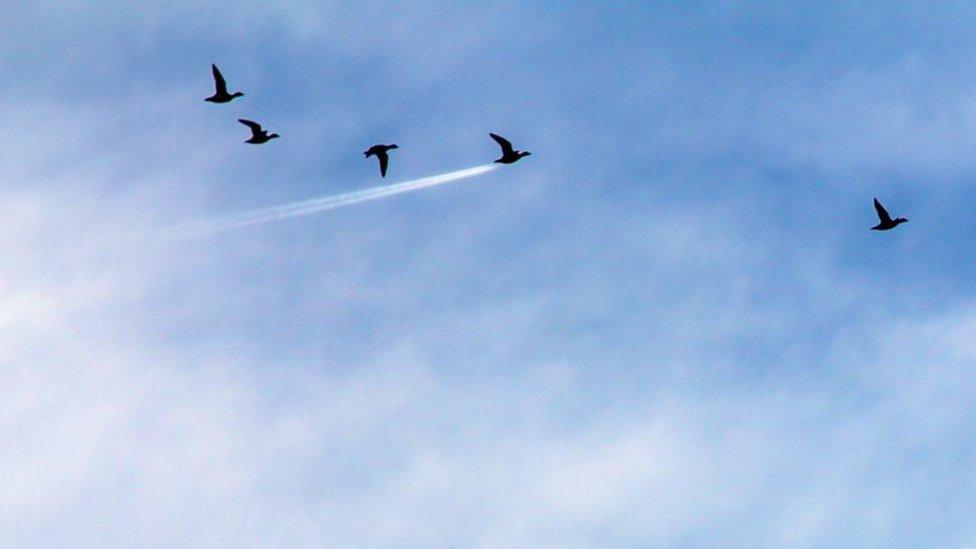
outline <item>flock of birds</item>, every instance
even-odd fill
[[[213,103],[227,103],[245,94],[239,91],[232,93],[228,92],[226,81],[216,65],[212,64],[212,71],[215,87],[215,93],[204,100]],[[491,132],[490,136],[500,147],[503,155],[494,161],[498,163],[511,164],[526,156],[531,155],[528,151],[516,150],[508,140],[501,136]],[[892,218],[888,212],[878,199],[874,198],[873,204],[880,222],[870,229],[880,231],[888,231],[909,220],[903,217]],[[397,144],[377,144],[370,147],[363,153],[366,158],[375,156],[379,163],[381,177],[385,177],[389,163],[389,151],[399,148]],[[252,136],[244,142],[252,144],[262,144],[279,137],[278,133],[270,133],[258,123],[247,119],[237,119],[240,123],[250,128]]]
[[[226,81],[216,64],[211,65],[215,88],[215,93],[211,96],[206,98],[205,101],[218,104],[230,102],[244,95],[240,90],[231,94],[228,90]],[[511,164],[532,153],[526,151],[516,150],[508,140],[494,133],[489,133],[490,137],[496,141],[501,149],[503,155],[494,161],[498,163]],[[237,120],[242,124],[248,127],[251,131],[251,137],[244,142],[252,144],[263,144],[273,139],[280,137],[278,133],[270,133],[257,122],[243,118]],[[381,177],[385,177],[389,162],[389,151],[399,148],[397,144],[377,144],[368,148],[363,154],[367,158],[374,156],[378,159]]]

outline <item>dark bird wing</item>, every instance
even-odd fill
[[[495,140],[500,146],[504,155],[514,154],[514,150],[512,144],[506,139],[494,133],[490,133],[491,138]]]
[[[891,223],[892,219],[887,211],[875,197],[874,202],[874,206],[876,210],[878,216],[881,222],[886,223]]]
[[[239,122],[249,127],[254,135],[258,135],[263,131],[261,125],[257,123],[250,120],[244,119],[238,119]]]
[[[228,93],[225,79],[215,64],[212,64],[212,72],[215,83],[215,86],[217,94],[225,95]]]
[[[381,177],[385,177],[387,170],[389,157],[385,150],[381,152],[377,152],[376,155],[379,160],[380,171],[381,173]]]

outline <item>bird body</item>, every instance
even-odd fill
[[[490,137],[498,143],[502,151],[502,156],[494,161],[496,163],[511,164],[526,156],[529,156],[531,153],[527,151],[515,150],[510,142],[506,139],[494,133],[489,133]]]
[[[238,119],[239,122],[247,126],[251,129],[252,137],[245,141],[246,143],[257,144],[264,144],[272,139],[280,137],[277,133],[270,133],[262,128],[260,124],[246,119]]]
[[[215,103],[226,103],[232,101],[233,99],[245,95],[241,92],[228,93],[226,82],[220,71],[215,64],[212,64],[212,73],[215,85],[215,94],[205,99],[205,101]]]
[[[364,156],[367,158],[371,156],[376,156],[379,162],[381,177],[385,177],[387,171],[389,159],[388,151],[399,148],[396,144],[385,145],[381,144],[377,144],[372,146],[364,152]]]
[[[900,224],[908,221],[908,219],[900,217],[892,219],[887,211],[875,197],[874,204],[879,220],[879,224],[871,228],[871,230],[884,231],[893,229]]]

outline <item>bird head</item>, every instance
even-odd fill
[[[530,156],[532,153],[528,151],[519,151],[518,155],[521,157]]]

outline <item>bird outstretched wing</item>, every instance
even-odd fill
[[[261,125],[257,123],[250,120],[244,119],[238,119],[239,122],[249,127],[253,134],[257,135],[261,133],[262,129]]]
[[[876,210],[878,216],[880,220],[884,223],[889,223],[892,221],[890,216],[886,209],[882,205],[875,197],[874,199],[874,206]]]
[[[215,87],[218,94],[227,95],[227,90],[226,81],[219,70],[215,64],[212,64],[212,72],[215,84]]]
[[[381,175],[381,177],[385,177],[387,171],[389,156],[385,151],[376,154],[377,158],[379,159],[379,163]]]
[[[490,137],[497,142],[500,146],[502,150],[503,154],[514,154],[514,150],[512,144],[506,139],[494,133],[489,133]]]

